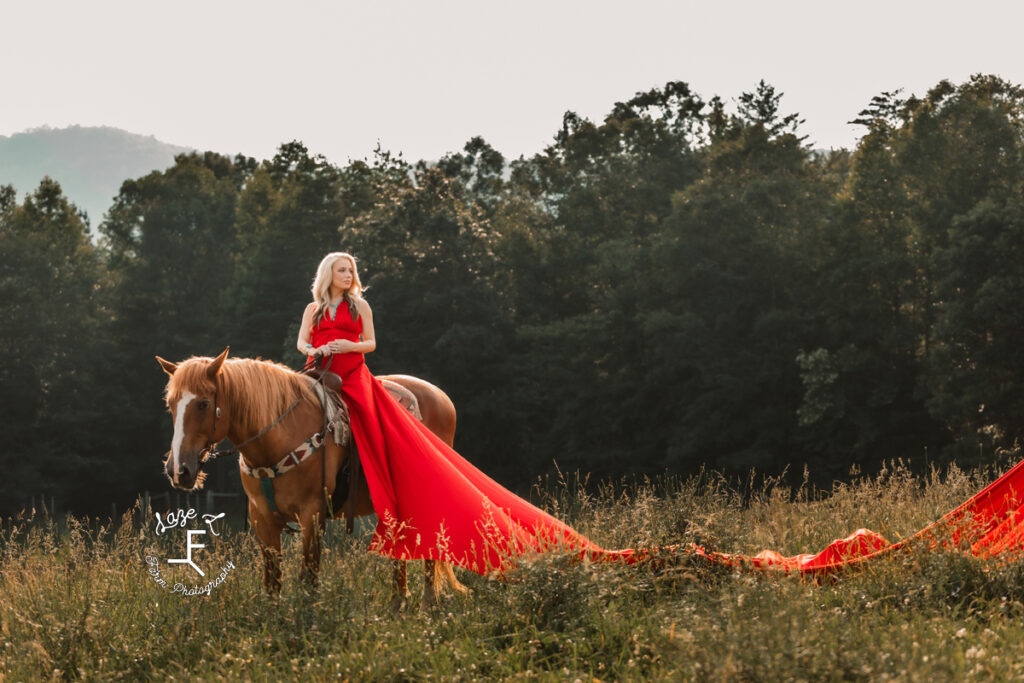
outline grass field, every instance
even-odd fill
[[[543,680],[935,680],[1024,678],[1024,566],[1018,563],[1000,565],[950,553],[917,551],[884,559],[820,585],[801,577],[733,571],[686,556],[660,570],[574,563],[560,557],[543,557],[500,581],[459,573],[473,595],[449,598],[437,612],[427,613],[388,610],[390,563],[365,551],[368,538],[350,540],[331,524],[318,593],[308,594],[297,582],[299,550],[295,539],[286,539],[285,586],[279,602],[264,596],[255,542],[245,533],[225,534],[202,550],[207,566],[236,566],[209,595],[182,596],[157,583],[148,570],[146,556],[181,557],[182,534],[156,535],[152,521],[141,528],[127,517],[116,527],[71,519],[7,519],[0,535],[0,669],[7,681],[51,679],[408,680],[538,679]],[[602,487],[589,495],[581,485],[563,482],[540,487],[538,503],[606,547],[638,547],[695,542],[710,549],[751,554],[768,547],[789,554],[816,551],[863,525],[895,540],[912,534],[987,484],[1005,467],[916,477],[897,464],[880,474],[822,492],[785,486],[774,479],[740,486],[713,475]],[[422,572],[412,565],[409,585],[415,596]],[[180,568],[164,565],[163,576],[171,584]]]

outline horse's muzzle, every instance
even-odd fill
[[[201,465],[199,457],[195,456],[191,457],[181,457],[176,472],[174,468],[172,455],[169,451],[166,456],[164,470],[173,487],[179,489],[189,491],[195,489],[200,477]]]

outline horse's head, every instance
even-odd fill
[[[201,472],[203,454],[209,447],[226,437],[228,420],[221,418],[222,408],[218,401],[219,372],[228,354],[227,347],[217,358],[193,358],[177,364],[155,357],[169,377],[165,393],[165,399],[174,427],[171,449],[165,456],[164,470],[174,487],[187,490],[201,488],[205,473]]]

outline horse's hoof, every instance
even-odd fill
[[[433,589],[429,586],[424,586],[424,590],[421,594],[420,609],[420,613],[429,613],[438,609],[441,604],[444,595],[440,589]]]
[[[398,613],[404,611],[407,605],[407,596],[395,595],[389,600],[389,606],[392,611]]]

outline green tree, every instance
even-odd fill
[[[517,262],[506,288],[518,333],[512,354],[518,373],[517,408],[522,409],[521,449],[534,469],[549,465],[553,457],[567,467],[581,467],[598,475],[622,472],[625,464],[651,462],[659,437],[636,426],[656,399],[644,390],[648,378],[649,340],[642,323],[645,306],[659,294],[651,279],[657,268],[652,259],[653,243],[671,209],[671,194],[694,183],[702,169],[697,150],[704,133],[703,102],[685,83],[673,82],[616,104],[600,125],[568,112],[554,141],[543,153],[513,163],[510,196],[500,209],[495,220],[523,219],[526,223],[513,229],[502,227],[500,253],[515,257]]]
[[[905,102],[892,92],[876,96],[856,121],[869,128],[849,161],[849,172],[833,186],[836,214],[826,230],[820,230],[813,257],[817,283],[807,293],[809,309],[817,311],[823,327],[819,336],[797,355],[805,392],[799,412],[799,445],[830,475],[841,476],[852,461],[869,471],[888,458],[916,455],[945,443],[941,428],[930,417],[917,388],[920,369],[919,354],[922,326],[917,314],[920,309],[920,281],[911,248],[912,238],[911,199],[898,182],[902,173],[893,152],[894,139],[901,135]]]
[[[47,178],[18,206],[12,187],[0,187],[0,317],[5,321],[0,332],[0,402],[6,418],[0,422],[0,439],[4,444],[5,478],[0,484],[1,512],[12,513],[28,501],[29,495],[52,495],[63,508],[90,503],[89,494],[109,472],[111,460],[105,451],[108,422],[105,406],[116,398],[103,382],[112,365],[108,360],[112,349],[100,333],[107,317],[100,288],[104,280],[103,264],[88,237],[88,227],[81,212],[64,197],[59,184]]]
[[[796,133],[797,115],[780,116],[777,93],[762,82],[755,93],[743,93],[738,115],[715,114],[706,156],[706,169],[699,181],[673,196],[674,209],[654,251],[660,305],[647,312],[642,322],[652,347],[646,361],[649,368],[657,368],[666,391],[646,412],[650,431],[663,424],[662,462],[674,469],[691,470],[705,462],[730,470],[777,470],[807,456],[797,450],[797,413],[803,394],[797,358],[801,348],[820,336],[819,324],[805,300],[816,284],[813,259],[821,232],[827,231],[833,212],[824,164],[817,164]]]
[[[500,199],[503,159],[480,138],[468,142],[463,153],[448,155],[435,165],[419,164],[414,172],[388,157],[378,159],[377,202],[373,210],[348,218],[340,233],[352,243],[365,268],[362,273],[374,311],[379,349],[367,360],[376,373],[400,372],[418,375],[441,386],[454,399],[459,414],[459,450],[493,474],[509,451],[501,435],[508,433],[509,423],[500,399],[510,371],[504,354],[511,344],[511,322],[503,309],[496,284],[498,267],[494,249],[498,238],[487,215]]]
[[[1012,377],[1020,370],[1015,334],[1022,320],[1017,302],[1022,274],[1019,219],[1020,196],[1024,182],[1024,90],[992,76],[975,76],[958,87],[944,81],[931,90],[926,98],[908,103],[908,121],[897,153],[907,172],[905,186],[915,199],[913,217],[923,296],[925,374],[922,382],[933,415],[948,425],[956,439],[1010,446],[1022,432]]]
[[[863,460],[935,452],[954,441],[957,450],[977,455],[976,442],[1010,444],[1019,432],[1012,417],[1016,407],[1006,382],[1019,367],[1010,352],[1018,269],[1014,262],[1019,237],[1012,216],[1021,183],[1021,90],[993,76],[976,76],[958,87],[944,80],[921,99],[887,92],[875,97],[856,121],[869,128],[852,158],[852,170],[841,198],[841,218],[830,238],[820,286],[830,340],[826,347],[802,356],[808,392],[803,414],[804,436],[823,451]]]
[[[346,175],[320,155],[311,155],[302,143],[295,141],[281,146],[274,158],[261,164],[239,198],[236,225],[238,244],[235,275],[230,290],[231,345],[239,355],[260,357],[302,365],[301,358],[292,350],[303,308],[309,300],[311,279],[320,260],[327,252],[349,249],[338,238],[337,229],[349,214],[362,210],[368,200],[361,165],[357,165]]]
[[[1017,368],[1006,343],[1007,307],[1012,311],[1016,274],[1012,259],[1016,235],[1012,213],[1022,176],[1022,89],[993,76],[975,76],[961,86],[942,81],[921,98],[900,99],[893,93],[882,93],[859,118],[870,129],[856,152],[850,187],[850,210],[870,246],[875,299],[884,324],[871,326],[883,330],[881,357],[889,356],[873,383],[891,386],[889,393],[902,396],[902,405],[926,404],[933,421],[915,417],[904,424],[904,432],[927,445],[956,441],[1010,444],[1015,433],[1005,378]],[[977,454],[976,448],[968,446],[965,452]],[[908,417],[919,411],[905,410]]]
[[[117,494],[130,501],[143,490],[165,486],[156,460],[170,441],[169,423],[159,407],[166,378],[154,363],[154,354],[173,359],[218,353],[228,343],[227,314],[233,304],[224,296],[232,278],[233,256],[237,251],[235,209],[241,187],[253,171],[254,161],[244,158],[231,159],[211,153],[179,155],[173,168],[124,183],[100,229],[113,277],[114,317],[108,332],[117,349],[118,371],[110,380],[136,399],[125,402],[117,423],[122,444],[133,444],[118,472]]]
[[[927,362],[927,378],[931,391],[929,405],[936,416],[944,419],[960,440],[1010,447],[1024,439],[1024,400],[1019,389],[1019,380],[1024,374],[1024,348],[1019,341],[1024,325],[1024,186],[1009,197],[984,199],[968,213],[954,221],[948,246],[935,252],[935,262],[940,275],[936,288],[941,301],[929,347]]]

